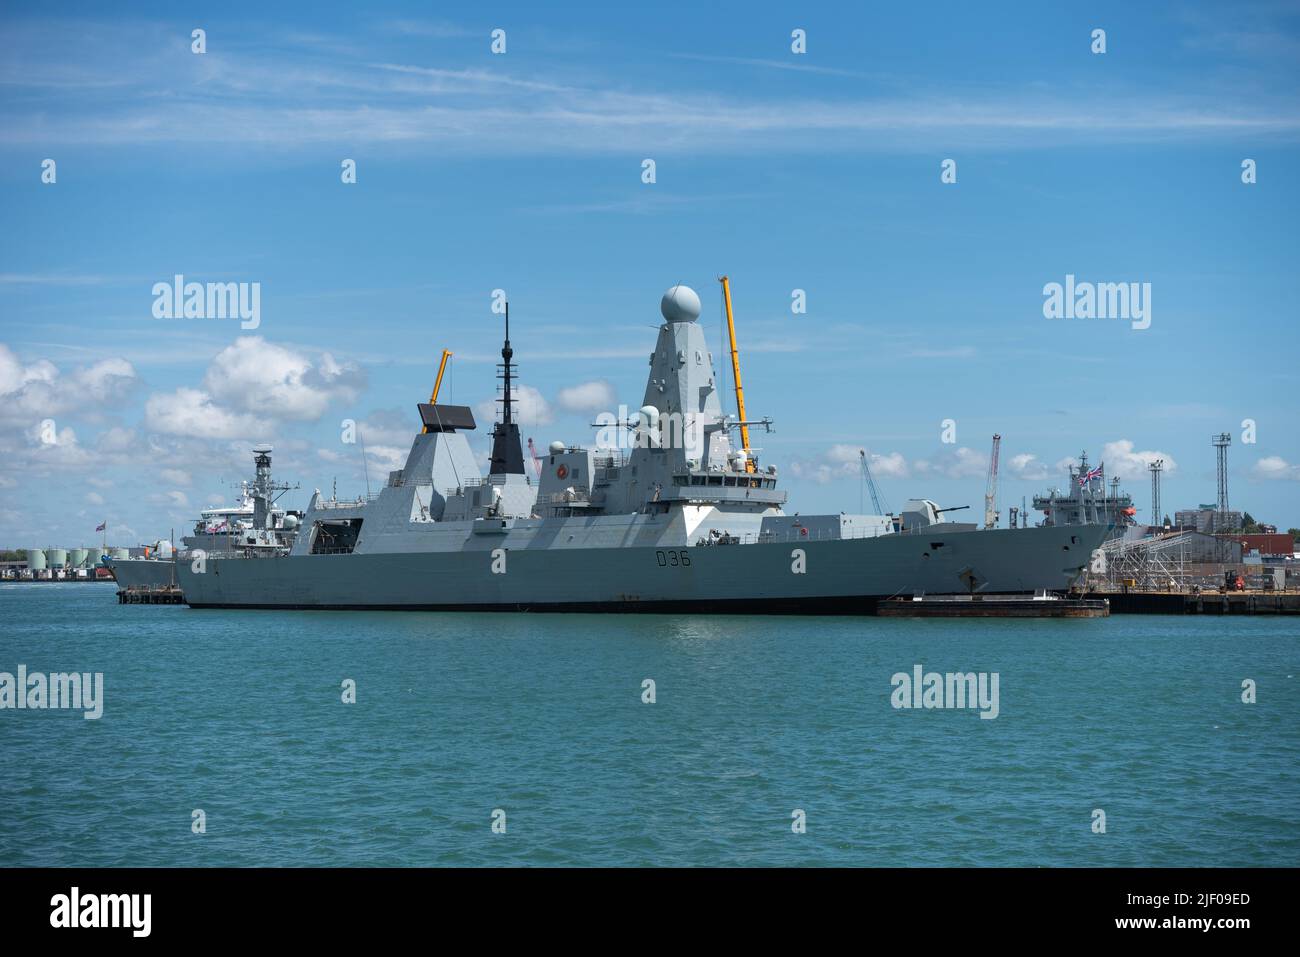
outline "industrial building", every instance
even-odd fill
[[[1176,510],[1175,515],[1175,525],[1182,529],[1191,529],[1204,534],[1213,534],[1238,530],[1243,526],[1241,511],[1219,511],[1215,505],[1202,504],[1195,509]]]
[[[129,551],[125,548],[114,548],[106,550],[102,547],[83,547],[69,548],[50,547],[43,549],[25,549],[25,561],[4,563],[0,568],[0,579],[24,581],[82,581],[111,579],[111,573],[101,564],[104,554],[125,558]]]

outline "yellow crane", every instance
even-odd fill
[[[731,297],[728,277],[724,275],[719,280],[722,286],[730,346],[731,359],[737,404],[737,414],[740,425],[741,443],[746,455],[745,471],[752,473],[756,470],[750,451],[748,424],[745,411],[743,391],[736,339]]]
[[[430,405],[436,404],[441,385],[449,358],[454,354],[449,350],[443,349],[441,359],[437,375],[429,401]],[[423,430],[424,434],[429,432],[429,427],[426,425]]]

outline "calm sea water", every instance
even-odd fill
[[[105,706],[99,721],[60,711],[0,711],[0,865],[1300,865],[1300,623],[1287,619],[1127,616],[1095,621],[924,621],[741,617],[485,615],[196,611],[183,607],[118,606],[111,585],[0,585],[0,670],[104,672]],[[999,672],[1000,717],[982,721],[974,711],[892,709],[890,677],[919,663],[929,670]],[[1258,682],[1258,703],[1240,701],[1244,678]],[[357,703],[341,703],[341,683],[356,680]],[[206,811],[207,833],[190,832],[195,808]],[[806,811],[807,833],[791,832],[793,810]],[[656,704],[641,703],[645,678],[656,681]],[[1105,810],[1107,833],[1091,833],[1095,808]],[[506,833],[491,831],[493,809],[505,810]]]

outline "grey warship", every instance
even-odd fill
[[[689,613],[870,614],[883,598],[930,593],[1018,594],[1069,589],[1109,530],[1101,524],[987,530],[949,520],[930,499],[911,499],[899,515],[788,513],[776,466],[762,464],[749,442],[749,429],[771,426],[768,420],[746,421],[731,326],[738,416],[724,415],[695,291],[679,284],[667,290],[641,408],[631,420],[617,424],[624,448],[586,448],[555,441],[541,458],[539,474],[526,469],[512,397],[513,358],[508,317],[499,373],[503,386],[486,477],[482,475],[466,435],[477,427],[471,408],[432,401],[417,405],[421,423],[406,460],[375,496],[352,501],[326,500],[317,489],[288,550],[203,556],[176,566],[185,601],[194,608]]]
[[[276,506],[276,499],[294,487],[272,481],[271,473],[271,446],[254,447],[255,479],[240,483],[240,501],[238,505],[203,509],[191,534],[182,537],[182,548],[174,554],[168,543],[159,540],[147,548],[145,557],[122,558],[106,555],[103,562],[112,572],[120,588],[160,588],[176,584],[175,567],[178,561],[184,562],[189,552],[197,549],[206,555],[233,552],[244,553],[288,550],[297,532],[299,514]]]

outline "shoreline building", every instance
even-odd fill
[[[1204,534],[1215,534],[1240,530],[1243,525],[1241,511],[1220,511],[1215,504],[1201,504],[1195,509],[1176,510],[1175,523],[1178,527],[1193,529]]]

